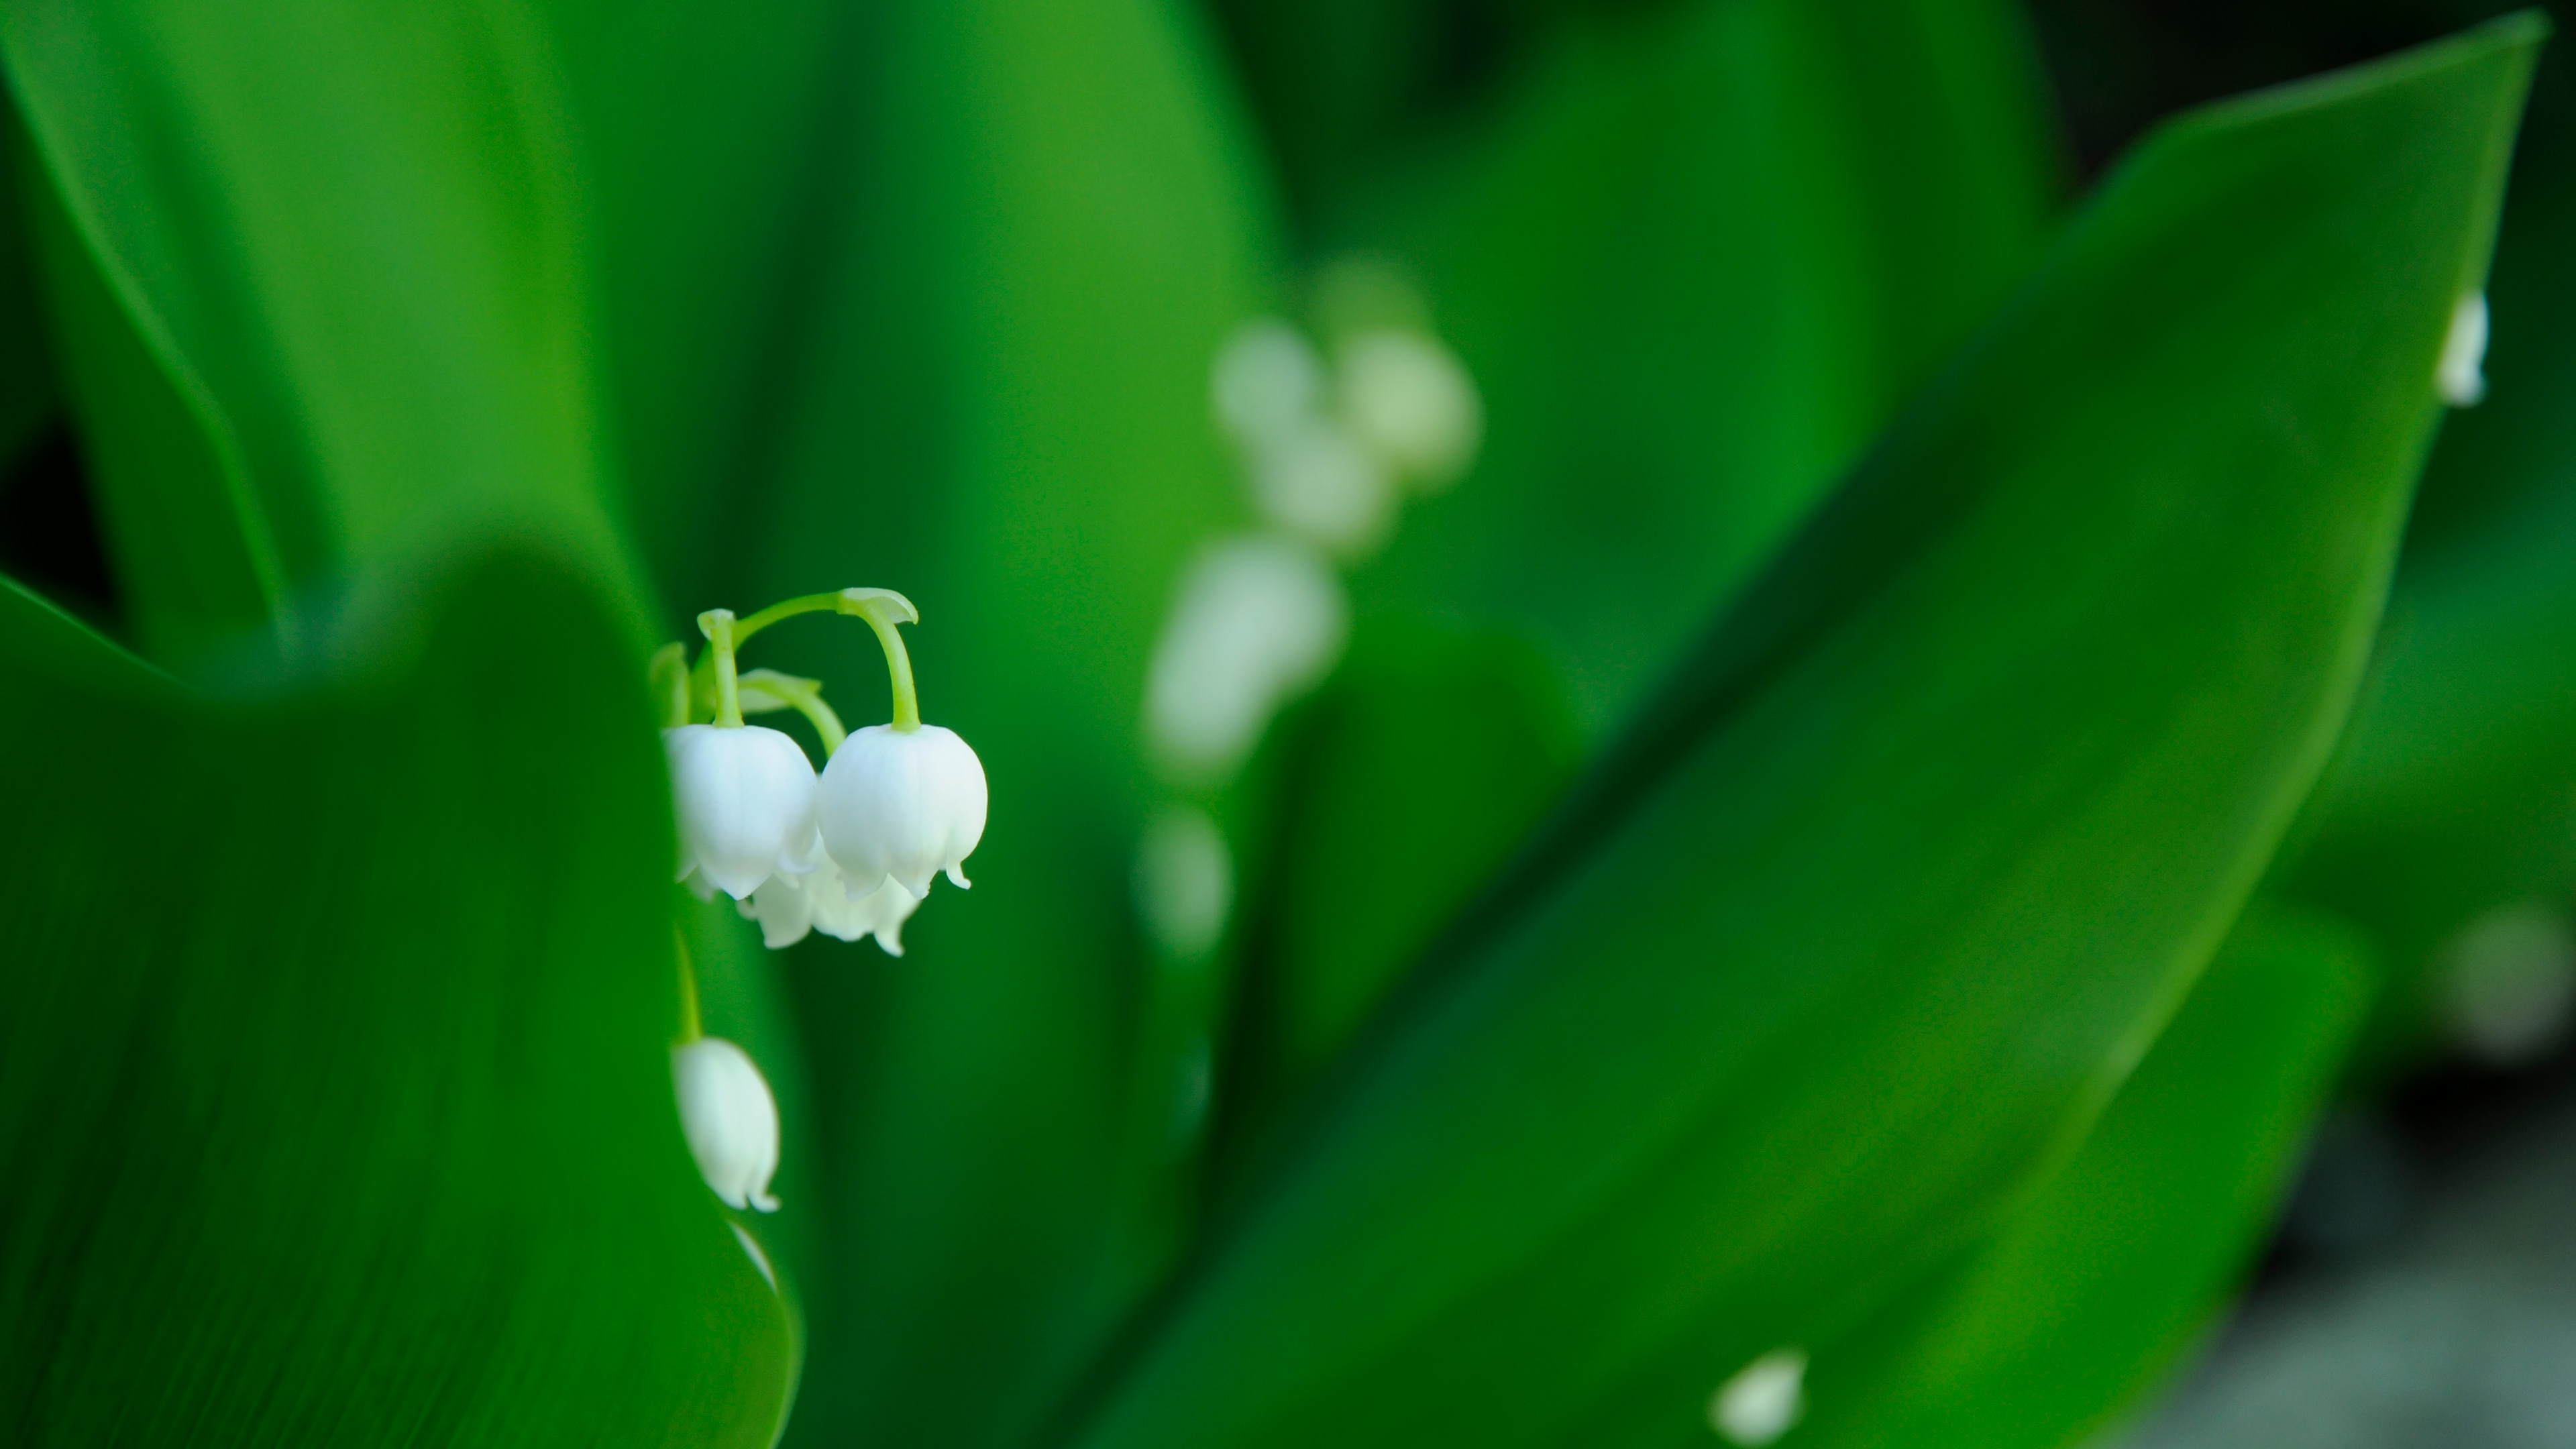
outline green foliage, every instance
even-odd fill
[[[16,807],[45,828],[0,834],[12,919],[11,1008],[0,1021],[0,1386],[0,1418],[20,1445],[628,1442],[762,1446],[787,1405],[793,1352],[782,1306],[699,1181],[670,1107],[677,978],[665,903],[670,823],[626,639],[558,566],[503,561],[423,582],[332,641],[341,664],[204,693],[176,684],[12,587],[0,591],[0,660],[23,702],[0,723],[17,774]],[[493,709],[493,680],[546,677],[559,692],[542,714]]]
[[[2480,271],[2536,36],[2514,24],[2358,74],[2202,113],[2167,128],[2107,184],[2035,283],[1709,640],[1575,813],[1446,951],[1438,981],[1342,1080],[1296,1148],[1210,1247],[1082,1443],[1128,1449],[1171,1444],[1677,1442],[1697,1432],[1709,1388],[1762,1350],[1826,1338],[1933,1250],[1987,1227],[2085,1125],[2212,950],[2326,757],[2359,673],[2435,408],[2429,381],[2455,296]]]
[[[1801,1446],[1895,1445],[2038,1449],[2083,1442],[2163,1375],[2207,1326],[2269,1222],[2367,999],[2376,967],[2348,925],[2256,906],[2238,926],[2199,984],[2073,1159],[2040,1188],[1992,1243],[1902,1295],[1850,1339],[1819,1348],[1808,1388],[1815,1407],[1798,1433]]]
[[[2061,230],[2058,163],[2029,42],[2005,0],[1493,0],[1463,5],[1071,0],[853,6],[515,0],[456,7],[38,0],[0,15],[0,56],[20,118],[0,207],[0,453],[59,410],[72,420],[136,657],[0,584],[17,828],[1,833],[0,1434],[18,1443],[876,1443],[957,1446],[1704,1442],[1710,1388],[1761,1351],[1815,1349],[1813,1439],[2056,1443],[2150,1381],[2224,1292],[2360,1007],[2356,946],[2293,911],[2236,918],[2325,760],[2360,678],[2435,409],[2428,378],[2455,295],[2478,284],[2538,27],[2528,21],[2168,125]],[[1358,249],[1408,269],[1479,384],[1491,427],[1482,464],[1351,576],[1353,647],[1232,788],[1184,791],[1149,770],[1139,718],[1152,645],[1197,549],[1256,526],[1206,414],[1210,356],[1247,316],[1296,313],[1307,264]],[[896,959],[821,939],[772,956],[731,909],[675,890],[638,623],[862,582],[911,594],[925,714],[974,741],[993,786],[972,896],[941,886]],[[2575,867],[2532,782],[2565,799],[2567,586],[2533,488],[2462,489],[2412,565],[2366,714],[2288,888],[2345,905],[2386,945]],[[711,1030],[746,1045],[777,1089],[781,1213],[733,1224],[697,1178],[672,1111],[678,940]],[[1224,950],[1182,963],[1149,945],[1129,896],[1144,823],[1186,800],[1230,832],[1241,891]],[[881,667],[865,632],[818,619],[761,635],[753,662],[827,680],[851,724],[875,718]]]

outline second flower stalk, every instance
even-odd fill
[[[890,590],[854,588],[790,600],[743,619],[718,609],[699,617],[709,647],[691,670],[678,643],[665,647],[653,662],[653,680],[662,698],[680,849],[678,877],[705,898],[721,890],[762,927],[767,946],[783,949],[816,929],[845,941],[871,935],[889,955],[901,955],[900,928],[926,896],[937,873],[966,888],[962,862],[977,847],[986,822],[988,791],[979,757],[953,730],[922,723],[909,656],[896,627],[920,618],[910,601]],[[808,612],[834,612],[868,622],[884,650],[892,686],[892,721],[846,733],[813,680],[738,668],[737,649],[768,625]],[[744,723],[744,713],[795,708],[813,724],[829,757],[819,776],[796,741],[776,730]]]

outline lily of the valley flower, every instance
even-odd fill
[[[1455,480],[1472,462],[1482,441],[1483,417],[1480,397],[1464,366],[1439,339],[1415,330],[1381,329],[1357,335],[1340,345],[1337,369],[1342,413],[1361,442],[1421,488],[1437,488]]]
[[[921,903],[918,897],[881,876],[871,888],[862,890],[826,855],[816,870],[804,876],[773,875],[748,902],[738,903],[740,914],[761,924],[766,947],[782,950],[815,931],[850,943],[871,935],[887,956],[902,956],[901,927]]]
[[[915,723],[908,731],[899,724],[873,726],[854,732],[828,762],[817,793],[817,813],[826,850],[846,875],[859,880],[888,878],[917,899],[926,896],[933,876],[943,871],[957,887],[969,887],[961,863],[979,844],[987,820],[987,782],[977,755],[953,730]]]
[[[730,1207],[772,1212],[780,1205],[768,1189],[779,1162],[779,1125],[775,1102],[764,1078],[743,1049],[722,1038],[700,1037],[672,1048],[675,1087],[684,1134],[708,1187]]]
[[[679,876],[685,880],[695,873],[704,884],[741,901],[776,873],[800,874],[809,869],[814,835],[816,774],[801,748],[784,733],[758,726],[687,724],[664,731],[682,851]]]

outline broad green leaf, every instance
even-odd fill
[[[677,619],[692,619],[733,555],[756,542],[760,515],[746,482],[777,466],[775,439],[803,367],[827,339],[815,325],[816,285],[847,184],[852,117],[862,98],[851,84],[862,8],[801,0],[743,8],[681,0],[549,0],[539,6],[554,41],[590,187],[605,381],[638,543]]]
[[[42,166],[21,147],[15,180],[43,281],[44,299],[101,533],[136,642],[155,658],[182,659],[259,638],[284,603],[285,579],[236,452],[219,444],[201,397],[136,328],[136,313],[117,298],[90,248],[79,238]]]
[[[1256,1196],[1214,1236],[1077,1441],[1094,1449],[1311,1444],[1679,1444],[1702,1439],[1710,1390],[1766,1349],[1827,1340],[1936,1255],[1992,1229],[2126,1075],[2233,919],[2326,757],[2360,673],[2435,410],[2431,376],[2455,297],[2478,277],[2539,29],[2525,19],[2363,70],[2197,113],[2159,131],[2107,184],[2034,282],[1714,633],[1576,807],[1418,978],[1407,1013],[1371,1039]]]
[[[24,135],[13,110],[0,97],[0,470],[13,465],[43,422],[56,400],[33,262],[16,177],[24,163]]]
[[[1595,734],[1624,721],[1694,630],[1773,550],[1899,404],[2025,274],[2042,250],[2055,179],[2025,42],[2003,6],[1879,0],[1700,0],[1570,24],[1484,124],[1383,173],[1375,204],[1356,207],[1331,239],[1388,251],[1420,272],[1438,321],[1483,388],[1490,425],[1483,461],[1458,489],[1412,510],[1387,556],[1354,583],[1369,608],[1463,609],[1522,622],[1558,652]]]
[[[2377,935],[2391,976],[2377,1001],[2361,1072],[2374,1077],[2415,1062],[2443,1035],[2445,947],[2484,912],[2565,899],[2576,889],[2576,426],[2576,272],[2566,261],[2576,243],[2576,114],[2569,109],[2570,55],[2562,49],[2544,58],[2487,287],[2494,323],[2485,401],[2449,417],[2425,477],[2375,669],[2340,756],[2312,807],[2303,857],[2284,876],[2288,889],[2349,914]]]
[[[697,606],[753,607],[787,594],[862,583],[902,589],[923,610],[909,637],[926,719],[958,730],[985,761],[994,809],[965,894],[941,885],[906,928],[904,958],[821,939],[792,954],[789,994],[806,1041],[828,1178],[830,1281],[816,1288],[808,1388],[791,1431],[802,1442],[1023,1443],[1175,1251],[1166,1200],[1188,1185],[1166,1135],[1131,1137],[1134,1098],[1169,1072],[1130,1053],[1148,982],[1127,884],[1141,823],[1159,802],[1141,747],[1145,666],[1182,569],[1200,543],[1245,525],[1239,485],[1207,419],[1207,366],[1228,330],[1273,301],[1268,220],[1188,14],[1158,0],[883,5],[863,14],[845,76],[847,164],[824,183],[843,199],[808,300],[811,365],[782,409],[770,463],[740,495],[752,544]],[[852,724],[883,718],[885,669],[865,629],[814,619],[760,637],[749,661],[821,679]]]
[[[0,904],[12,921],[0,1069],[0,1421],[25,1445],[417,1443],[766,1445],[784,1408],[794,1356],[781,1304],[699,1177],[677,1127],[668,1051],[678,1021],[665,782],[625,632],[559,565],[500,561],[389,591],[329,647],[336,667],[203,694],[178,686],[11,586],[0,586],[0,656],[21,704],[0,721],[0,745],[17,761],[14,820],[43,823],[0,836]]]
[[[2576,876],[2576,626],[2576,498],[2535,500],[2411,556],[2368,687],[2340,755],[2311,810],[2310,834],[2286,884],[2299,895],[2344,911],[2373,930],[2389,958],[2388,998],[2373,1021],[2369,1070],[2382,1070],[2418,1056],[2438,1027],[2439,952],[2452,935],[2482,912],[2528,900],[2562,899]]]
[[[1226,1077],[1227,1113],[1267,1118],[1339,1056],[1411,963],[1536,827],[1573,776],[1579,752],[1575,728],[1551,662],[1516,634],[1396,620],[1363,621],[1348,659],[1313,706],[1288,730],[1268,899],[1247,902],[1257,936]]]
[[[1800,1446],[1972,1446],[1976,1449],[2049,1449],[2082,1442],[2163,1378],[2211,1325],[2268,1229],[2366,1002],[2373,973],[2366,944],[2347,924],[2256,907],[2229,938],[2194,991],[2076,1154],[1963,1269],[1938,1275],[1846,1341],[1818,1348],[1807,1381],[1810,1409],[1797,1434]]]
[[[197,4],[168,0],[40,0],[0,15],[0,45],[28,130],[102,279],[207,435],[205,446],[242,485],[233,502],[247,550],[272,555],[285,584],[296,587],[500,528],[546,534],[614,577],[625,565],[603,498],[591,356],[584,205],[562,99],[536,23],[512,4],[464,7],[362,5],[343,0]],[[210,486],[190,468],[157,480],[173,492]],[[207,509],[189,499],[171,515],[192,522]],[[119,416],[105,400],[85,411]]]

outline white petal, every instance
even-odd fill
[[[1339,581],[1328,565],[1310,551],[1284,540],[1257,536],[1232,540],[1203,553],[1185,577],[1152,663],[1145,711],[1148,736],[1165,768],[1188,781],[1213,781],[1226,777],[1247,757],[1278,707],[1325,676],[1341,653],[1348,629],[1348,606]]]
[[[684,1134],[709,1188],[731,1207],[775,1211],[779,1203],[768,1191],[779,1158],[779,1128],[774,1099],[758,1069],[738,1046],[721,1038],[708,1037],[673,1048],[674,1082]]]
[[[737,909],[744,917],[761,923],[765,947],[774,950],[784,949],[803,939],[814,928],[816,883],[813,875],[795,876],[779,874],[762,883],[749,902],[737,902]]]
[[[917,898],[926,894],[933,875],[956,866],[977,847],[986,823],[988,791],[980,760],[955,732],[931,724],[909,732],[881,724],[852,733],[827,765],[816,799],[826,852],[845,874],[859,881],[890,877]]]
[[[1252,451],[1251,468],[1254,497],[1265,519],[1284,532],[1347,559],[1362,558],[1382,545],[1393,528],[1397,490],[1386,465],[1339,422],[1320,417],[1301,423]]]
[[[1483,429],[1482,403],[1465,368],[1439,340],[1416,331],[1388,329],[1366,332],[1345,342],[1338,352],[1340,410],[1356,436],[1392,468],[1429,488],[1447,484],[1465,471],[1480,447]]]
[[[1805,1351],[1792,1347],[1775,1350],[1753,1360],[1718,1389],[1710,1401],[1709,1416],[1712,1427],[1737,1445],[1765,1446],[1779,1439],[1803,1417],[1805,1406],[1803,1377],[1809,1363]]]
[[[2481,367],[2488,343],[2489,321],[2488,304],[2482,292],[2464,294],[2456,304],[2437,369],[2437,390],[2445,402],[2461,409],[2477,405],[2484,398],[2488,386]]]
[[[1290,431],[1319,410],[1323,389],[1323,364],[1314,349],[1295,328],[1275,318],[1257,318],[1243,324],[1220,346],[1211,375],[1211,401],[1219,424],[1246,450],[1259,449]]]
[[[665,731],[680,837],[689,862],[709,884],[739,900],[748,897],[786,860],[795,859],[813,835],[815,774],[801,749],[785,734],[759,726],[729,727],[690,724]]]

